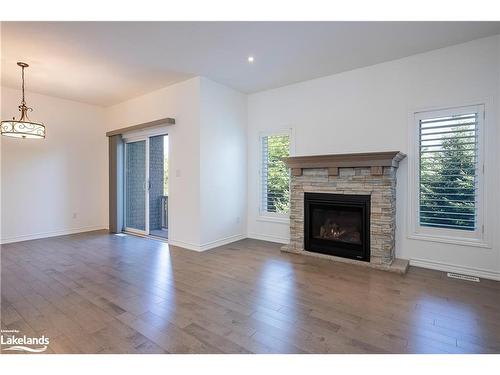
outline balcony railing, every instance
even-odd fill
[[[168,229],[168,196],[162,196],[161,201],[161,227],[164,229]]]

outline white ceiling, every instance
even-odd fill
[[[20,83],[20,72],[15,62],[24,61],[32,65],[27,72],[27,90],[35,92],[105,106],[111,105],[197,75],[202,75],[246,93],[255,92],[399,58],[500,33],[500,22],[187,22],[2,22],[2,84],[17,88]],[[253,65],[246,62],[249,55],[256,57]]]

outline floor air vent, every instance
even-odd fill
[[[447,273],[447,276],[450,278],[460,279],[463,280],[475,282],[480,282],[480,279],[477,277],[466,275],[459,274],[455,273]]]

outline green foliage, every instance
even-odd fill
[[[452,130],[466,130],[458,136],[443,137],[441,141],[441,147],[425,147],[421,151],[428,151],[421,157],[420,190],[420,224],[426,226],[440,226],[474,231],[475,227],[475,153],[473,141],[475,136],[474,127],[456,124]]]
[[[268,212],[288,213],[289,209],[289,170],[282,158],[289,156],[289,137],[285,135],[281,136],[271,136],[267,137],[268,156],[267,179],[267,194],[268,198],[267,205]]]

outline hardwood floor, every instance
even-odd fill
[[[500,283],[488,280],[477,283],[449,279],[441,272],[411,267],[406,276],[280,252],[278,244],[254,240],[244,240],[202,253],[177,248],[158,241],[131,236],[93,232],[3,245],[1,252],[1,329],[15,329],[28,336],[44,335],[50,338],[49,353],[500,353]]]

